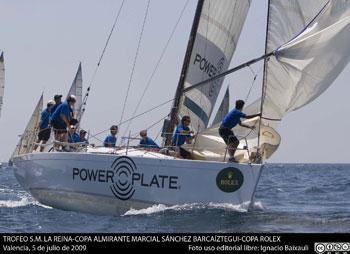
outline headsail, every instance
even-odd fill
[[[74,109],[74,114],[77,119],[80,120],[82,104],[82,91],[83,87],[82,74],[82,70],[81,63],[79,63],[78,69],[72,84],[67,96],[67,97],[70,95],[75,95],[76,97],[76,101]]]
[[[5,83],[5,75],[4,60],[3,51],[0,56],[0,116],[1,118],[1,114],[3,102],[4,93]]]
[[[219,108],[217,112],[213,121],[212,126],[217,125],[217,124],[222,122],[223,119],[229,111],[229,103],[230,99],[229,92],[229,87],[227,87],[226,92]]]
[[[278,19],[281,15],[279,12],[285,8],[284,4],[291,1],[282,1],[275,0],[271,1],[273,13],[272,14],[276,18],[274,22],[270,22],[272,27],[269,33],[268,50],[279,48],[276,53],[276,58],[272,59],[267,63],[266,74],[266,90],[263,105],[263,110],[264,116],[271,118],[281,118],[287,113],[295,110],[307,104],[315,99],[329,87],[344,68],[349,61],[350,55],[349,45],[350,37],[350,1],[343,0],[329,1],[322,7],[325,1],[305,1],[309,8],[313,8],[314,18],[310,23],[305,25],[303,30],[294,38],[290,37],[287,43],[280,43],[275,39],[284,34],[280,24],[276,25],[277,21],[287,20],[282,24],[290,24],[292,21],[297,20],[295,15],[286,20],[287,16],[282,19]],[[310,15],[309,20],[313,17]]]
[[[205,0],[202,7],[197,32],[196,30],[195,39],[185,78],[184,87],[185,88],[214,76],[228,69],[250,6],[250,0]],[[192,120],[192,128],[197,132],[205,129],[207,126],[222,85],[223,79],[219,79],[200,88],[191,91],[181,96],[178,111],[180,117],[184,115],[190,115]]]
[[[41,113],[43,109],[43,96],[42,94],[37,104],[27,125],[22,135],[21,136],[16,148],[11,157],[12,158],[15,156],[23,154],[32,152],[34,142],[35,142],[38,133],[38,127],[40,120]]]

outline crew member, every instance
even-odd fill
[[[242,112],[245,102],[242,100],[237,100],[236,103],[236,107],[232,110],[225,116],[221,125],[219,129],[219,135],[221,136],[228,147],[228,152],[230,157],[229,160],[231,162],[237,162],[234,157],[234,155],[236,151],[239,144],[239,140],[238,139],[234,134],[232,130],[235,126],[239,125],[243,127],[251,129],[255,129],[255,126],[249,126],[241,123],[241,118],[250,119],[259,116],[261,116],[261,114],[247,115],[246,114]]]
[[[139,147],[143,148],[147,148],[158,149],[160,148],[155,142],[154,140],[147,136],[147,130],[142,130],[141,132],[140,130],[140,135],[141,139],[139,145]]]
[[[186,159],[190,159],[191,157],[191,153],[182,148],[181,146],[186,143],[189,144],[191,143],[194,137],[194,136],[190,135],[194,133],[189,127],[191,122],[190,116],[182,116],[181,123],[177,125],[175,132],[173,136],[172,143],[176,148],[176,152],[177,156]]]
[[[55,134],[55,139],[62,142],[66,142],[67,140],[66,136],[67,126],[69,129],[71,125],[75,125],[77,123],[77,119],[73,119],[73,110],[76,99],[74,95],[70,95],[65,102],[59,105],[53,113],[52,116],[52,126],[54,130]]]
[[[79,132],[79,136],[80,142],[86,143],[88,145],[89,143],[87,139],[86,138],[86,133],[88,133],[84,130],[82,128]]]
[[[43,152],[44,150],[44,146],[42,145],[46,144],[49,139],[50,139],[51,129],[49,125],[49,121],[50,115],[52,111],[52,107],[53,107],[55,103],[53,100],[49,100],[47,104],[47,108],[41,112],[41,119],[39,123],[38,130],[39,128],[38,138],[35,145],[33,150],[36,151],[38,146],[38,144],[42,144],[40,148],[40,152]]]
[[[116,146],[117,138],[116,136],[118,132],[118,126],[116,125],[112,125],[110,128],[110,135],[107,136],[104,141],[104,147],[114,147]]]

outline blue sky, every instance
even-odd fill
[[[58,1],[30,0],[0,0],[1,11],[0,20],[0,49],[5,51],[6,76],[5,103],[0,121],[0,160],[7,160],[17,143],[18,135],[22,133],[39,96],[43,90],[46,101],[56,93],[66,94],[71,84],[80,60],[83,67],[83,80],[86,87],[90,80],[121,1],[117,0],[62,0]],[[349,82],[350,67],[347,67],[332,86],[319,98],[307,106],[286,116],[280,125],[279,132],[283,138],[279,149],[269,162],[350,162],[348,143],[350,139],[347,133],[350,127],[349,113],[350,109],[349,98],[350,91]],[[105,56],[93,85],[84,120],[83,127],[93,133],[106,129],[112,124],[119,122],[133,61],[144,12],[147,4],[147,0],[127,0]],[[126,117],[131,116],[147,81],[186,1],[152,0],[128,101]],[[180,23],[142,104],[139,113],[173,97],[179,76],[196,5],[196,1],[190,0],[183,17]],[[232,64],[233,66],[261,55],[264,51],[266,12],[267,1],[253,0]],[[245,97],[251,84],[253,76],[247,69],[226,77],[225,83],[230,85],[231,101]],[[137,132],[162,118],[169,112],[170,105],[167,105],[133,122],[132,127],[133,132]],[[252,97],[257,96],[261,89],[261,79],[254,84]],[[150,131],[151,136],[156,136],[161,126],[159,125]],[[261,68],[260,64],[252,66],[256,72]]]

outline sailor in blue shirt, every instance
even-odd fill
[[[64,103],[60,104],[52,114],[51,118],[52,126],[54,130],[55,134],[55,139],[65,143],[66,140],[66,135],[67,127],[70,127],[73,117],[73,110],[76,100],[75,96],[74,95],[70,95]]]
[[[86,136],[85,138],[87,132],[85,130],[81,129],[79,133],[80,142],[82,142],[86,144],[87,145],[89,144],[88,140],[86,138]]]
[[[38,138],[34,147],[33,149],[35,152],[38,146],[37,144],[40,144],[41,141],[43,145],[46,144],[49,139],[50,139],[51,129],[49,125],[49,121],[50,115],[52,111],[52,107],[54,106],[55,102],[51,100],[47,103],[47,107],[41,114],[41,119],[39,123],[38,130],[39,128]],[[44,146],[41,146],[40,149],[41,153],[44,149]]]
[[[67,137],[67,142],[70,143],[80,143],[80,138],[78,134],[76,132],[76,127],[74,126],[70,126],[70,127]]]
[[[154,142],[154,140],[148,137],[147,134],[147,130],[142,130],[140,133],[141,139],[139,145],[139,147],[144,148],[157,149],[161,148]]]
[[[183,116],[181,120],[181,123],[177,125],[172,141],[173,145],[176,147],[176,151],[178,155],[178,157],[181,157],[186,159],[190,159],[191,155],[189,152],[182,148],[180,146],[186,143],[191,143],[192,139],[194,138],[191,134],[195,133],[194,132],[190,130],[189,125],[190,127],[191,120],[189,116]]]
[[[62,95],[60,95],[56,94],[54,97],[55,104],[53,105],[51,110],[51,114],[53,114],[59,105],[62,104],[62,99],[61,101]]]
[[[220,135],[223,139],[228,147],[228,152],[230,156],[229,161],[232,162],[237,162],[234,157],[235,152],[239,144],[239,141],[237,137],[236,137],[231,129],[238,125],[251,129],[255,129],[255,126],[249,126],[241,123],[241,118],[245,118],[248,119],[253,118],[262,115],[260,114],[249,115],[249,116],[242,112],[245,102],[242,100],[237,100],[236,103],[236,107],[232,110],[225,116],[221,125],[219,129],[219,133]]]
[[[111,134],[106,137],[103,144],[104,144],[104,147],[115,147],[116,145],[117,140],[116,136],[118,132],[118,126],[116,125],[114,125],[110,127],[110,132]]]
[[[78,134],[76,132],[76,127],[73,125],[71,125],[68,132],[67,137],[67,142],[70,143],[80,143],[80,138]],[[65,151],[75,151],[77,150],[77,146],[71,145],[64,147]],[[70,149],[67,149],[68,148]]]

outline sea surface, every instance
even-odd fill
[[[350,232],[350,164],[266,164],[256,194],[256,199],[252,210],[248,211],[245,206],[234,206],[230,204],[201,205],[197,204],[189,204],[178,206],[171,206],[157,205],[143,210],[131,210],[121,216],[101,216],[60,210],[42,205],[35,200],[21,188],[14,176],[11,168],[0,169],[0,232],[125,232],[265,232]]]

